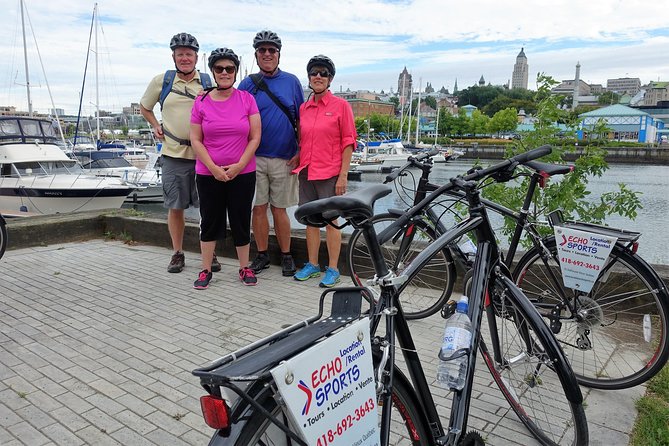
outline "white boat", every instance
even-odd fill
[[[115,208],[120,208],[127,196],[132,192],[133,188],[118,178],[104,178],[93,176],[86,172],[77,161],[68,157],[56,143],[57,137],[53,124],[47,119],[5,116],[0,118],[0,209],[19,215],[52,214]]]
[[[374,173],[379,172],[388,172],[405,164],[411,153],[405,149],[402,143],[399,139],[390,139],[379,141],[358,141],[358,146],[363,152],[355,152],[353,160],[357,165],[354,170],[360,172],[370,172]]]
[[[74,155],[86,171],[96,176],[105,177],[117,177],[136,188],[127,198],[135,202],[144,201],[163,201],[159,159],[161,154],[155,153],[148,153],[144,168],[140,168],[132,164],[127,158],[123,149],[116,151],[109,149],[94,151],[75,151]]]

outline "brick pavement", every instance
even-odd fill
[[[0,262],[0,445],[206,445],[213,431],[202,422],[198,398],[204,394],[191,371],[207,362],[314,313],[320,292],[315,281],[301,283],[282,277],[276,265],[260,274],[258,287],[243,287],[237,279],[235,260],[222,258],[223,272],[215,274],[209,290],[192,290],[192,283],[200,269],[197,253],[186,253],[186,270],[180,274],[165,273],[171,251],[149,245],[130,246],[114,241],[91,241],[9,251]],[[634,400],[644,392],[642,387],[618,392],[585,391],[592,444],[611,445],[626,444],[635,417]],[[535,443],[508,408],[499,391],[489,392],[483,387],[475,390],[469,427],[480,430],[491,445]],[[411,323],[427,373],[434,373],[443,321],[438,316]],[[434,389],[441,413],[448,417],[449,400],[445,391]],[[478,367],[477,382],[491,381],[486,369]]]

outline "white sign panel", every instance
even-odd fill
[[[314,446],[378,446],[380,442],[378,422],[379,418],[377,405],[370,339],[369,318],[364,318],[306,351],[275,367],[271,372],[282,396],[286,403],[294,423],[300,430],[307,443]]]
[[[617,238],[556,226],[554,229],[559,259],[564,283],[566,287],[586,292],[591,291],[593,285],[603,268]]]

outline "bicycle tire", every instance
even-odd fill
[[[646,262],[623,246],[616,243],[609,258],[610,262],[603,270],[590,292],[585,295],[564,287],[557,258],[557,250],[554,236],[542,241],[551,253],[551,258],[543,261],[540,248],[533,248],[522,257],[514,271],[514,279],[550,323],[550,307],[559,304],[561,292],[576,304],[577,294],[583,320],[579,321],[563,309],[560,314],[563,319],[556,335],[569,359],[576,376],[581,384],[598,389],[624,389],[643,383],[659,372],[669,359],[669,295],[663,282]],[[560,286],[549,280],[549,269],[557,275]],[[644,318],[648,320],[650,328],[645,334]]]
[[[428,317],[440,310],[451,294],[455,281],[456,273],[451,253],[445,248],[434,257],[413,277],[402,285],[401,292],[401,300],[406,319],[410,320]],[[401,237],[389,240],[381,246],[382,253],[390,269],[398,276],[422,250],[426,246],[436,240],[435,231],[424,222],[418,220],[415,224],[415,233],[410,248],[398,260],[398,253]],[[368,247],[361,230],[356,229],[349,239],[346,257],[347,264],[353,283],[358,286],[366,286],[366,280],[373,278],[375,273]],[[398,218],[390,213],[378,214],[372,218],[377,234]]]
[[[479,348],[482,357],[492,375],[494,380],[512,409],[534,437],[544,445],[564,445],[579,446],[588,444],[588,428],[580,391],[565,356],[561,353],[559,345],[552,337],[550,331],[529,301],[522,303],[510,293],[503,291],[507,288],[499,280],[491,289],[495,308],[485,312],[486,318],[495,317],[500,357],[496,358],[489,352],[485,337],[493,347],[492,337],[483,331]]]
[[[418,412],[421,406],[413,389],[397,367],[395,367],[392,399],[394,408],[391,429],[391,444],[419,446],[423,446],[432,444],[430,431],[422,414]],[[284,432],[274,425],[267,418],[251,409],[246,423],[241,429],[233,443],[224,443],[239,446],[254,446],[277,445],[287,446],[291,444]],[[260,403],[265,409],[278,418],[282,418],[282,408],[277,402],[273,395],[267,395]],[[381,406],[377,404],[380,419]]]
[[[8,242],[8,238],[6,226],[6,223],[3,217],[0,214],[0,259],[2,258],[5,252]]]

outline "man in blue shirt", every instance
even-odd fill
[[[290,172],[298,165],[299,157],[296,128],[299,117],[299,107],[304,101],[302,86],[297,77],[278,68],[282,46],[281,40],[275,32],[264,30],[257,33],[253,40],[256,62],[261,72],[243,78],[238,89],[248,91],[254,95],[259,109],[262,123],[262,138],[256,153],[256,194],[252,217],[252,227],[258,254],[249,267],[257,274],[270,266],[270,258],[268,252],[269,234],[268,204],[272,213],[275,234],[282,254],[282,275],[291,276],[297,271],[290,251],[291,235],[291,225],[286,209],[297,204],[297,177]]]

